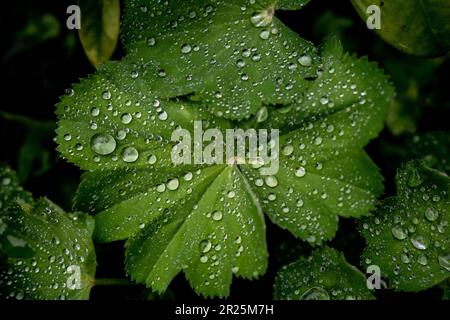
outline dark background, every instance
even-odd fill
[[[95,71],[85,56],[76,32],[66,29],[66,8],[77,1],[57,0],[19,0],[1,2],[0,29],[2,34],[0,57],[1,94],[0,99],[0,162],[4,162],[17,171],[24,186],[36,196],[46,196],[67,210],[71,210],[71,202],[81,175],[80,170],[58,157],[53,139],[56,126],[55,105],[65,90],[82,78]],[[349,0],[332,1],[328,0],[314,0],[299,12],[277,12],[277,16],[288,26],[302,36],[318,45],[324,36],[332,31],[340,37],[346,50],[359,56],[367,55],[389,73],[396,87],[399,110],[390,114],[390,120],[382,134],[367,147],[369,154],[382,171],[385,181],[385,196],[395,195],[394,181],[396,169],[401,161],[407,160],[405,145],[415,133],[449,129],[450,109],[446,83],[450,71],[448,58],[422,59],[409,56],[392,48],[366,28],[366,24],[357,15]],[[265,276],[256,281],[233,280],[230,299],[251,298],[271,299],[273,282],[276,271],[283,265],[295,260],[302,254],[308,254],[312,248],[273,225],[266,219],[268,227],[267,239],[270,253],[269,268]],[[108,287],[94,287],[91,295],[93,299],[123,298],[128,299],[199,299],[181,274],[172,283],[168,291],[161,297],[139,285]],[[123,278],[123,243],[113,243],[96,247],[98,264],[97,278]],[[356,232],[355,221],[342,219],[338,235],[330,245],[343,251],[351,264],[359,265],[359,258],[364,242]],[[386,290],[377,294],[379,299],[440,299],[442,295],[441,289],[434,289],[416,294],[395,294]],[[112,59],[122,59],[124,52],[120,44]]]

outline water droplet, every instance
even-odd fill
[[[121,122],[124,124],[128,124],[132,121],[132,117],[131,114],[127,113],[123,113],[125,114],[122,114],[121,118]]]
[[[268,30],[263,30],[262,32],[261,30],[260,37],[261,39],[266,40],[268,39],[270,35],[270,31]]]
[[[222,212],[220,211],[214,211],[212,214],[212,218],[214,221],[218,221],[222,220],[223,216]]]
[[[206,253],[209,252],[212,246],[212,244],[210,240],[206,239],[200,242],[200,250],[202,253]]]
[[[179,185],[179,180],[176,178],[172,179],[167,183],[167,185],[168,190],[174,191],[174,190],[178,189]]]
[[[330,300],[330,297],[327,291],[322,288],[317,287],[313,287],[304,292],[300,298],[300,300]]]
[[[181,48],[181,52],[184,54],[186,54],[190,52],[191,52],[192,48],[189,44],[183,44]]]
[[[97,116],[99,115],[100,111],[100,109],[96,107],[93,107],[90,112],[92,116],[96,117]]]
[[[102,96],[103,99],[106,100],[110,100],[111,98],[111,93],[108,91],[103,91]]]
[[[411,238],[411,242],[415,248],[420,249],[418,250],[423,250],[427,249],[428,245],[428,239],[422,236],[418,235]]]
[[[283,151],[282,151],[284,155],[288,156],[292,154],[294,150],[294,147],[291,145],[286,145],[283,149]]]
[[[151,37],[152,38],[148,38],[147,41],[148,46],[152,47],[155,46],[156,42],[155,38]]]
[[[428,221],[432,222],[437,220],[439,216],[439,212],[433,208],[430,207],[425,210],[425,216]]]
[[[234,191],[230,191],[230,193],[229,191],[227,195],[228,197],[229,198],[234,198],[235,196],[235,192]]]
[[[299,63],[303,66],[308,67],[312,65],[312,58],[308,55],[302,55],[298,60]]]
[[[304,177],[306,174],[306,169],[303,167],[299,167],[295,172],[295,176],[300,177]]]
[[[70,141],[72,138],[70,134],[65,134],[64,137],[65,142],[66,141]]]
[[[424,265],[424,266],[427,265],[428,260],[426,256],[424,255],[420,255],[417,260],[419,264]]]
[[[124,162],[130,163],[134,162],[138,159],[139,155],[139,154],[136,148],[132,147],[126,147],[122,152],[122,158]]]
[[[150,155],[148,158],[148,163],[151,164],[155,164],[157,160],[156,156],[154,155]]]
[[[134,79],[138,78],[139,74],[138,71],[134,70],[130,73],[131,78]]]
[[[329,100],[326,96],[324,96],[320,99],[320,103],[323,105],[324,105],[328,104]]]
[[[96,153],[100,155],[108,155],[112,153],[116,148],[116,141],[111,135],[107,134],[95,134],[91,140],[90,145],[92,150]]]
[[[272,22],[274,14],[274,9],[275,8],[271,7],[270,8],[263,10],[252,15],[251,19],[250,19],[252,24],[256,27],[265,27],[269,26]]]
[[[265,180],[266,185],[269,187],[273,188],[277,186],[278,185],[278,181],[276,177],[274,176],[267,176]]]
[[[450,254],[445,254],[447,255],[439,255],[438,257],[438,261],[440,266],[448,271],[450,271]]]
[[[404,230],[400,227],[398,226],[393,226],[391,230],[393,237],[399,240],[404,240],[407,236],[407,235]]]

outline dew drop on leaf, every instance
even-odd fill
[[[92,150],[96,153],[100,155],[108,155],[112,153],[116,148],[116,141],[111,135],[107,134],[97,134],[92,137],[90,144]]]

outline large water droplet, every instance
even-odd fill
[[[423,250],[427,249],[429,242],[428,244],[428,239],[422,236],[418,235],[411,238],[411,242],[415,248],[420,249],[418,250]]]
[[[223,216],[222,212],[220,211],[214,211],[212,214],[212,218],[214,221],[218,221],[222,220]]]
[[[299,63],[303,66],[308,67],[312,65],[312,58],[308,55],[302,55],[298,60]]]
[[[100,155],[108,155],[112,153],[116,148],[116,141],[111,135],[107,134],[95,134],[91,140],[90,145],[92,150],[96,153]]]
[[[295,172],[295,176],[300,177],[304,177],[306,174],[306,169],[303,167],[299,167]]]
[[[398,226],[393,226],[391,230],[393,237],[399,240],[404,240],[407,236],[406,232],[400,227]]]
[[[425,210],[425,215],[426,219],[432,222],[437,220],[439,216],[439,212],[433,208],[430,207]]]

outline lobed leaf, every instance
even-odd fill
[[[398,196],[386,199],[381,205],[374,216],[362,221],[361,226],[361,233],[366,238],[367,246],[363,255],[363,259],[366,264],[374,264],[380,267],[382,275],[390,280],[390,288],[401,291],[420,291],[431,287],[446,279],[450,276],[450,230],[448,226],[450,217],[450,201],[449,197],[450,179],[445,174],[427,167],[418,161],[412,161],[401,167],[397,175],[397,182]]]
[[[95,256],[91,235],[93,231],[93,218],[80,214],[67,214],[46,198],[35,201],[32,200],[30,195],[22,190],[18,185],[16,176],[9,168],[0,167],[0,179],[2,186],[0,191],[3,205],[0,209],[0,258],[3,262],[0,266],[0,299],[37,299],[41,300],[70,299],[88,299],[93,280],[96,265]]]
[[[284,300],[357,300],[371,300],[375,298],[367,287],[365,275],[356,268],[348,263],[342,253],[328,247],[324,247],[314,251],[308,259],[303,258],[295,262],[281,268],[276,277],[274,288],[275,290],[274,295],[275,299]]]

